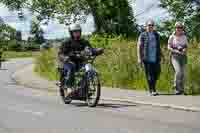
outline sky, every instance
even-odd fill
[[[159,3],[159,0],[136,0],[135,3],[131,4],[132,5],[134,10],[134,14],[136,15],[137,23],[142,24],[144,24],[146,20],[150,19],[151,18],[157,21],[158,23],[161,19],[162,20],[168,16],[167,12],[165,10],[161,9],[158,7]],[[25,19],[24,21],[20,21],[17,16],[17,12],[10,12],[4,5],[0,4],[0,16],[3,20],[6,23],[10,25],[18,30],[22,31],[22,33],[23,39],[27,39],[29,35],[30,25],[31,19],[32,21],[32,17],[31,13],[26,10],[24,10]],[[48,26],[43,27],[45,32],[45,36],[47,39],[62,38],[66,36],[68,36],[67,28],[66,26],[55,21],[50,21],[50,22],[48,25]],[[91,16],[89,16],[86,22],[86,24],[82,24],[83,32],[86,34],[90,34],[93,30],[94,32],[94,24],[93,20]]]

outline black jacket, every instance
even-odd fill
[[[69,39],[67,40],[66,40],[62,43],[60,49],[59,47],[58,57],[60,62],[64,63],[64,59],[67,55],[70,59],[70,61],[75,62],[81,62],[80,57],[79,59],[74,56],[70,56],[70,53],[72,53],[76,51],[80,51],[79,52],[84,50],[86,47],[90,47],[91,49],[91,47],[90,43],[86,40],[82,39],[80,41],[76,41]]]

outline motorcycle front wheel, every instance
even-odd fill
[[[89,107],[96,107],[100,99],[101,91],[101,86],[99,77],[97,73],[92,73],[94,74],[89,74],[87,77],[87,92],[86,101]]]

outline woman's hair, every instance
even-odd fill
[[[179,21],[175,23],[175,27],[178,27],[179,26],[184,28],[184,23]]]
[[[149,25],[148,24],[156,25],[155,24],[155,23],[153,19],[150,19],[146,21],[145,26],[145,27]]]
[[[185,26],[183,22],[178,21],[175,23],[175,27],[182,27],[183,33],[185,35],[186,35],[185,31],[186,33],[185,28]],[[172,34],[176,35],[176,31]]]

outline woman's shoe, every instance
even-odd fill
[[[153,91],[155,92],[150,92],[150,96],[158,96],[159,94],[160,93]]]
[[[183,95],[184,93],[184,91],[175,91],[175,95]]]

